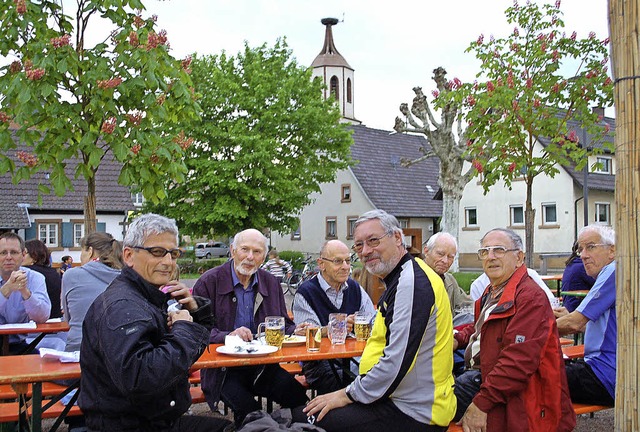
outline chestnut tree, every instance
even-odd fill
[[[0,173],[10,173],[15,184],[39,171],[49,172],[49,184],[40,184],[38,193],[62,195],[72,190],[71,177],[87,179],[88,191],[85,201],[85,234],[96,230],[96,195],[95,172],[108,151],[122,164],[119,180],[122,185],[133,185],[151,201],[165,198],[165,179],[182,180],[186,171],[182,154],[191,141],[183,125],[197,118],[198,111],[188,74],[190,59],[178,60],[171,56],[166,33],[155,28],[155,17],[143,17],[144,6],[140,0],[77,0],[73,2],[58,0],[0,0],[0,56],[4,65],[0,69]],[[6,151],[17,147],[13,135],[30,150],[18,153],[19,162],[9,158]],[[64,167],[71,158],[79,161],[74,173]]]

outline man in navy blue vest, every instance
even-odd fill
[[[317,261],[320,271],[318,275],[305,282],[299,287],[294,300],[293,311],[297,334],[304,334],[304,330],[310,323],[323,327],[323,335],[326,335],[326,327],[328,323],[329,313],[347,313],[348,332],[352,330],[354,321],[354,314],[358,311],[364,312],[373,318],[375,314],[375,309],[370,298],[358,283],[349,277],[350,271],[350,250],[344,243],[338,240],[331,240],[324,243],[320,251],[320,255]],[[303,363],[303,372],[309,385],[321,394],[328,393],[344,387],[345,382],[338,378],[327,361],[317,361]],[[343,371],[337,368],[338,375],[344,380]]]

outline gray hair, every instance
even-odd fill
[[[356,221],[354,225],[354,230],[361,224],[367,221],[377,219],[379,221],[385,232],[385,234],[400,233],[404,244],[404,235],[399,223],[395,216],[392,215],[383,210],[378,209],[367,212],[360,216]]]
[[[129,247],[142,246],[150,235],[158,235],[167,232],[175,234],[177,245],[179,241],[178,236],[178,228],[174,219],[151,213],[147,213],[136,218],[129,226],[123,241],[123,247]]]
[[[426,242],[424,246],[425,247],[430,250],[434,248],[436,243],[440,238],[444,239],[448,239],[452,241],[455,246],[456,250],[458,249],[458,245],[455,237],[449,233],[445,232],[438,232],[430,237]]]
[[[261,240],[264,244],[264,246],[265,254],[268,249],[268,239],[263,233],[258,230],[254,229],[248,229],[241,231],[236,234],[235,235],[231,244],[233,247],[241,241],[245,234],[249,232],[249,231],[253,231],[260,234],[261,238]]]
[[[482,244],[486,236],[491,233],[496,231],[501,232],[507,235],[510,239],[512,243],[514,248],[518,249],[520,251],[524,251],[523,242],[521,237],[516,233],[512,230],[504,228],[494,228],[487,232],[482,238],[480,244]]]
[[[579,234],[578,232],[578,237],[584,233],[588,231],[592,231],[596,232],[600,236],[603,243],[607,245],[615,245],[615,231],[610,227],[605,225],[597,224],[591,224],[580,229]]]

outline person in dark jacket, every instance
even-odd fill
[[[569,291],[580,290],[590,290],[595,283],[595,279],[587,274],[584,267],[582,259],[577,253],[578,243],[576,240],[572,248],[572,253],[565,263],[566,265],[562,278],[562,293]],[[567,309],[568,312],[573,312],[580,304],[582,299],[572,296],[562,295],[563,306]]]
[[[246,341],[252,340],[257,331],[257,326],[268,316],[282,316],[285,320],[285,333],[289,335],[295,331],[295,324],[288,316],[282,288],[274,276],[260,267],[266,257],[267,249],[267,239],[259,230],[247,229],[235,235],[231,248],[231,260],[222,265],[205,272],[195,283],[193,293],[207,298],[211,300],[216,323],[211,332],[209,342],[214,343],[224,343],[227,335],[237,336]],[[220,399],[233,410],[235,423],[239,426],[248,413],[262,408],[255,399],[255,395],[270,398],[287,409],[307,403],[306,391],[292,376],[277,364],[269,365],[214,369],[202,369],[201,374],[202,387],[207,401],[213,411],[217,410],[217,404]]]
[[[51,260],[51,253],[45,244],[41,241],[37,239],[33,239],[25,242],[25,248],[27,253],[24,258],[23,265],[41,274],[45,277],[45,282],[48,294],[51,304],[50,318],[58,318],[62,316],[61,301],[61,284],[60,277],[56,270],[52,268],[50,264]]]
[[[456,379],[455,393],[458,401],[456,420],[463,413],[461,423],[465,431],[572,431],[575,426],[576,418],[571,402],[555,318],[545,296],[541,295],[538,286],[529,275],[525,265],[522,239],[512,230],[495,228],[483,236],[478,254],[490,283],[475,303],[475,325],[467,326],[454,335],[454,348],[466,346],[465,359],[466,371]]]
[[[126,266],[102,294],[98,296],[87,312],[84,321],[80,360],[82,371],[79,405],[85,415],[87,427],[93,431],[221,431],[230,423],[226,420],[212,417],[183,415],[191,405],[188,377],[189,370],[208,345],[208,340],[213,321],[210,302],[206,299],[192,296],[184,284],[175,280],[170,280],[181,252],[178,248],[178,231],[174,221],[155,214],[145,214],[135,219],[129,228],[123,242],[123,258]],[[167,312],[167,301],[176,299],[182,308]]]

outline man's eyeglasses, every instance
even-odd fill
[[[351,260],[350,258],[342,259],[337,258],[331,259],[323,257],[321,257],[319,258],[325,261],[330,262],[337,266],[341,266],[343,263],[349,265],[351,264]]]
[[[177,249],[166,249],[162,247],[150,247],[134,246],[133,249],[140,249],[144,250],[148,252],[153,256],[157,258],[163,258],[165,255],[170,254],[172,259],[175,260],[181,257],[183,253],[180,249],[176,248]]]
[[[588,244],[583,247],[579,246],[575,253],[579,256],[581,256],[586,250],[586,252],[591,253],[598,247],[607,246],[611,246],[607,244],[597,243],[591,243],[593,244]]]
[[[19,256],[23,254],[23,252],[19,251],[12,251],[2,250],[4,251],[0,251],[0,256],[4,257],[9,256]]]
[[[477,253],[480,260],[486,260],[488,257],[490,252],[493,251],[494,257],[499,259],[504,257],[506,254],[506,252],[514,251],[518,251],[521,249],[515,248],[508,249],[503,246],[488,246],[490,247],[485,247],[478,249]]]
[[[380,243],[383,238],[392,234],[392,232],[388,232],[383,235],[384,236],[378,237],[373,237],[366,240],[364,242],[360,241],[354,243],[352,247],[352,248],[356,253],[360,253],[362,250],[365,242],[368,247],[373,248],[377,247]]]

